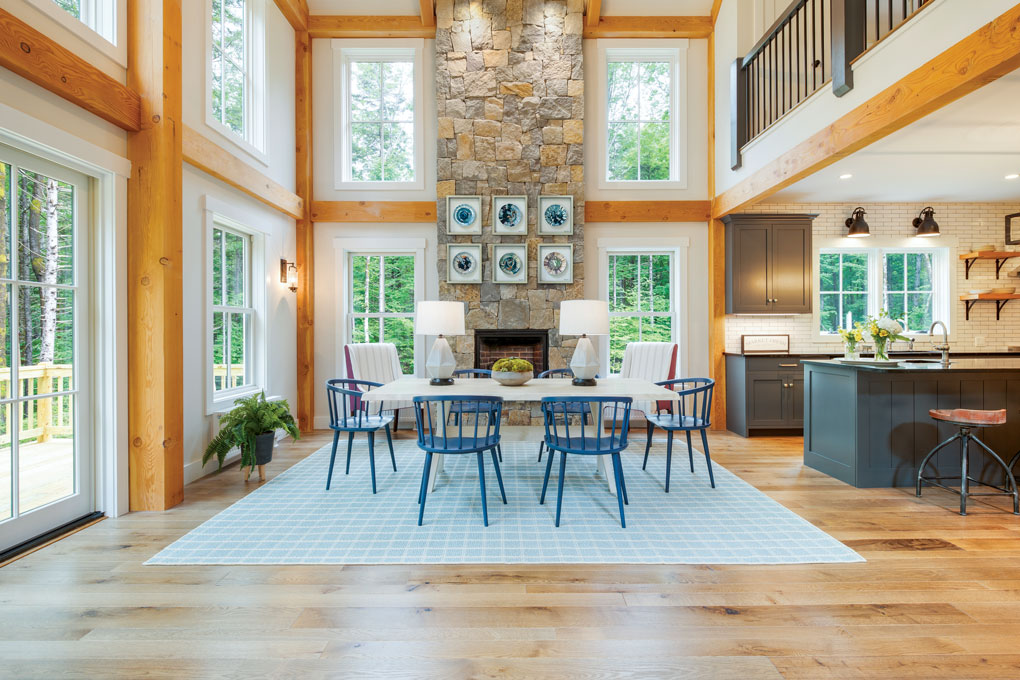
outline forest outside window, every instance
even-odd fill
[[[357,46],[365,42],[337,40],[334,44],[339,80],[337,90],[338,125],[336,167],[336,188],[420,189],[424,187],[422,153],[421,41],[397,41],[408,45],[387,47]]]
[[[212,228],[212,330],[212,386],[214,399],[239,396],[255,387],[254,352],[255,309],[252,300],[252,237],[218,223]]]
[[[686,154],[683,100],[686,49],[682,47],[651,48],[643,47],[613,47],[600,50],[605,71],[604,182],[611,186],[628,186],[648,188],[682,188],[686,186]]]
[[[622,367],[624,353],[628,342],[675,342],[677,327],[677,309],[675,289],[674,253],[670,251],[628,252],[608,252],[608,297],[610,317],[609,354],[609,374],[618,374]]]
[[[264,0],[210,0],[210,45],[209,50],[207,123],[259,159],[265,162],[265,39]]]
[[[414,254],[365,254],[351,253],[349,269],[351,279],[347,287],[350,297],[347,302],[349,313],[348,338],[350,343],[391,343],[396,344],[402,371],[406,375],[415,375],[415,346],[414,323],[416,270]]]
[[[105,40],[113,45],[118,45],[117,4],[116,0],[41,0],[32,3],[41,7],[45,2],[48,7],[54,5],[74,19],[78,20]]]

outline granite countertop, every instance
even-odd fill
[[[982,356],[952,356],[948,367],[942,365],[940,361],[923,361],[915,359],[906,366],[902,366],[894,360],[887,366],[877,366],[861,364],[850,364],[841,362],[837,360],[807,359],[801,363],[838,366],[862,370],[875,371],[918,372],[969,371],[987,371],[991,370],[1020,371],[1020,356],[1013,354],[991,354]]]

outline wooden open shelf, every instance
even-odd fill
[[[969,273],[972,266],[977,260],[995,260],[996,264],[996,279],[999,278],[1000,271],[1004,263],[1009,259],[1015,257],[1020,257],[1020,252],[1010,251],[975,251],[959,255],[959,259],[965,260],[965,278],[969,280]]]
[[[983,294],[973,294],[961,295],[959,299],[965,302],[965,319],[969,321],[969,316],[971,309],[976,302],[987,301],[992,301],[996,303],[996,320],[999,320],[1002,308],[1011,300],[1020,299],[1020,293],[1006,294],[987,293]]]

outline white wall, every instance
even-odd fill
[[[828,84],[744,148],[741,169],[730,171],[730,70],[746,40],[742,35],[750,33],[754,16],[752,0],[724,0],[716,26],[716,159],[716,193],[729,189],[783,153],[861,104],[1014,6],[1014,0],[983,0],[979,3],[956,0],[935,0],[922,12],[859,59],[854,66],[854,89],[842,97],[834,97]]]

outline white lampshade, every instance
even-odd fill
[[[464,303],[457,301],[422,301],[417,304],[415,319],[415,335],[465,335],[465,322]]]
[[[561,302],[560,311],[559,334],[564,335],[609,335],[609,319],[608,302],[600,300],[571,300]]]

